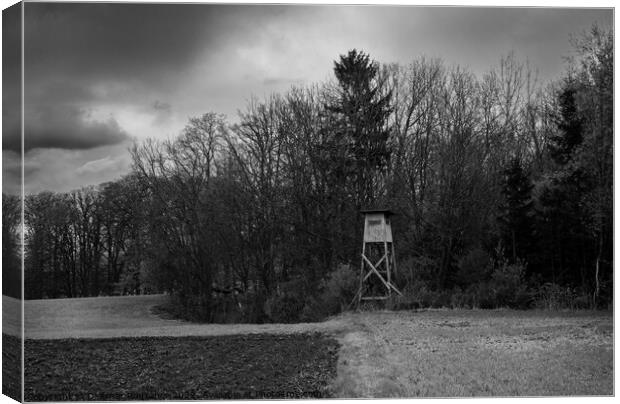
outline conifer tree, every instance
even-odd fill
[[[334,71],[338,84],[335,99],[326,108],[337,116],[337,124],[335,136],[339,139],[338,144],[345,147],[346,163],[348,177],[354,179],[356,186],[356,201],[359,207],[374,203],[377,197],[373,183],[379,173],[387,167],[390,156],[388,141],[390,130],[388,124],[388,118],[391,112],[390,104],[391,92],[386,90],[379,76],[379,65],[363,52],[353,49],[334,63]]]
[[[525,259],[529,253],[530,241],[532,233],[532,190],[533,186],[530,180],[528,173],[525,171],[519,158],[515,157],[510,161],[509,165],[504,171],[504,177],[502,191],[505,201],[501,209],[501,215],[499,219],[503,232],[503,239],[506,247],[506,251],[510,253],[510,257],[514,263],[519,258]]]

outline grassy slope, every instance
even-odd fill
[[[42,300],[25,300],[25,335],[27,339],[106,338],[153,336],[209,336],[260,333],[280,334],[322,332],[329,333],[342,326],[341,321],[328,321],[321,323],[279,324],[199,324],[162,318],[154,313],[153,308],[167,302],[168,297],[164,295],[149,295],[145,296],[123,296]]]
[[[608,313],[567,313],[496,311],[429,311],[417,313],[388,313],[360,314],[353,317],[360,331],[348,334],[343,338],[336,384],[336,395],[346,397],[433,397],[607,395],[613,394],[613,339],[612,316]]]
[[[2,332],[16,337],[21,337],[22,329],[22,301],[5,295],[2,295]]]

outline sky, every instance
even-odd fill
[[[211,111],[225,114],[233,123],[252,95],[262,98],[272,93],[283,93],[293,86],[309,85],[331,79],[334,60],[351,49],[363,50],[380,63],[408,63],[422,56],[442,58],[447,65],[461,65],[480,75],[499,63],[500,57],[511,51],[538,70],[540,80],[544,82],[559,77],[565,69],[564,57],[571,54],[570,36],[587,30],[594,22],[607,28],[612,26],[613,12],[609,9],[418,7],[411,6],[231,5],[178,4],[26,3],[24,21],[24,156],[25,190],[27,194],[47,190],[63,192],[116,179],[130,171],[131,161],[128,150],[132,143],[148,138],[166,139],[177,136],[190,118]],[[20,149],[19,110],[10,107],[20,81],[3,77],[3,192],[20,193]],[[15,40],[10,21],[3,19],[3,69],[8,72],[19,72],[19,58],[4,56],[16,53],[6,38]]]

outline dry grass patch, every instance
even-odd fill
[[[363,331],[358,334],[355,348],[344,339],[341,353],[336,391],[342,397],[435,397],[613,395],[613,339],[612,318],[610,313],[589,313],[497,311],[433,310],[415,313],[398,312],[358,313],[352,317]]]

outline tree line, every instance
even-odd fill
[[[69,297],[168,291],[174,298],[178,315],[206,321],[292,321],[317,319],[347,307],[358,283],[363,207],[390,207],[397,215],[392,221],[398,265],[396,281],[405,296],[393,304],[460,307],[560,307],[605,307],[612,301],[613,195],[613,34],[595,27],[574,41],[576,56],[561,79],[552,83],[539,84],[532,69],[512,54],[502,57],[497,65],[480,77],[459,66],[447,67],[441,60],[420,58],[407,65],[381,64],[362,51],[352,50],[335,60],[333,80],[249,101],[234,125],[212,111],[191,119],[177,138],[164,141],[150,139],[132,146],[133,172],[120,180],[67,193],[45,192],[25,198],[25,298]]]

